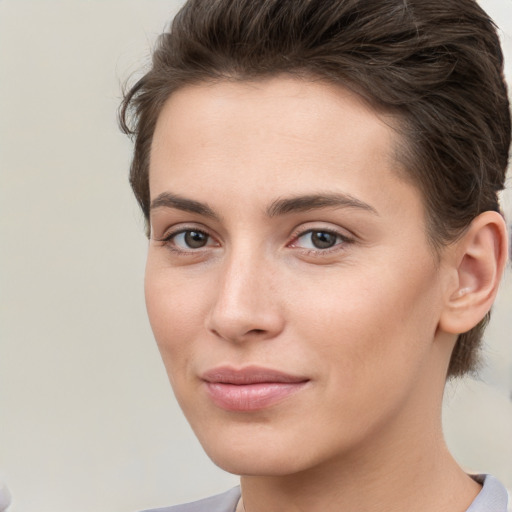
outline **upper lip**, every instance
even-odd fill
[[[239,385],[245,385],[261,383],[298,383],[310,380],[303,376],[292,375],[281,371],[257,366],[249,366],[238,369],[226,366],[212,368],[201,375],[202,380],[211,383],[215,383]]]

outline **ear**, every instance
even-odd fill
[[[455,277],[446,293],[446,302],[440,319],[439,328],[443,331],[454,334],[467,332],[479,323],[491,308],[497,293],[498,288],[508,257],[507,231],[505,221],[499,213],[492,211],[486,211],[474,219],[466,233],[449,248],[452,252],[452,263]]]

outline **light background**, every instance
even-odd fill
[[[154,0],[0,0],[0,414],[0,480],[6,481],[14,497],[10,512],[129,512],[193,499],[230,488],[238,480],[218,469],[206,458],[175,404],[145,316],[142,285],[146,243],[140,216],[126,181],[131,145],[116,127],[116,110],[120,97],[120,83],[147,61],[150,45],[182,2]],[[448,442],[465,468],[494,473],[512,489],[512,277],[508,275],[486,340],[489,365],[482,373],[481,381],[468,381],[449,388],[445,419]],[[507,76],[512,77],[512,0],[481,1],[501,28],[508,59]],[[509,217],[512,212],[510,193],[506,199]]]

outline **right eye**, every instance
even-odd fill
[[[188,229],[172,233],[165,237],[164,241],[172,246],[177,250],[182,251],[189,251],[217,245],[213,239],[206,233],[202,231],[193,229]]]

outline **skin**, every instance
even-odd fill
[[[457,335],[442,327],[447,317],[447,301],[461,286],[454,262],[464,259],[457,245],[435,257],[427,240],[424,208],[419,190],[399,178],[401,167],[394,157],[397,137],[391,126],[394,120],[378,114],[354,94],[337,86],[282,77],[256,82],[224,82],[186,87],[171,95],[160,114],[154,136],[150,163],[151,231],[146,273],[146,300],[150,321],[177,399],[206,452],[221,467],[241,476],[246,512],[281,510],[334,511],[424,510],[465,511],[480,489],[457,465],[445,448],[441,428],[441,405],[447,365]],[[224,365],[239,369],[253,364],[304,377],[308,383],[273,406],[250,412],[228,411],[214,404],[200,376],[207,370]],[[302,196],[343,194],[342,204],[276,213],[276,202]],[[319,236],[327,230],[335,244],[327,249],[315,247],[312,231]],[[203,232],[204,247],[188,246],[184,230]]]

